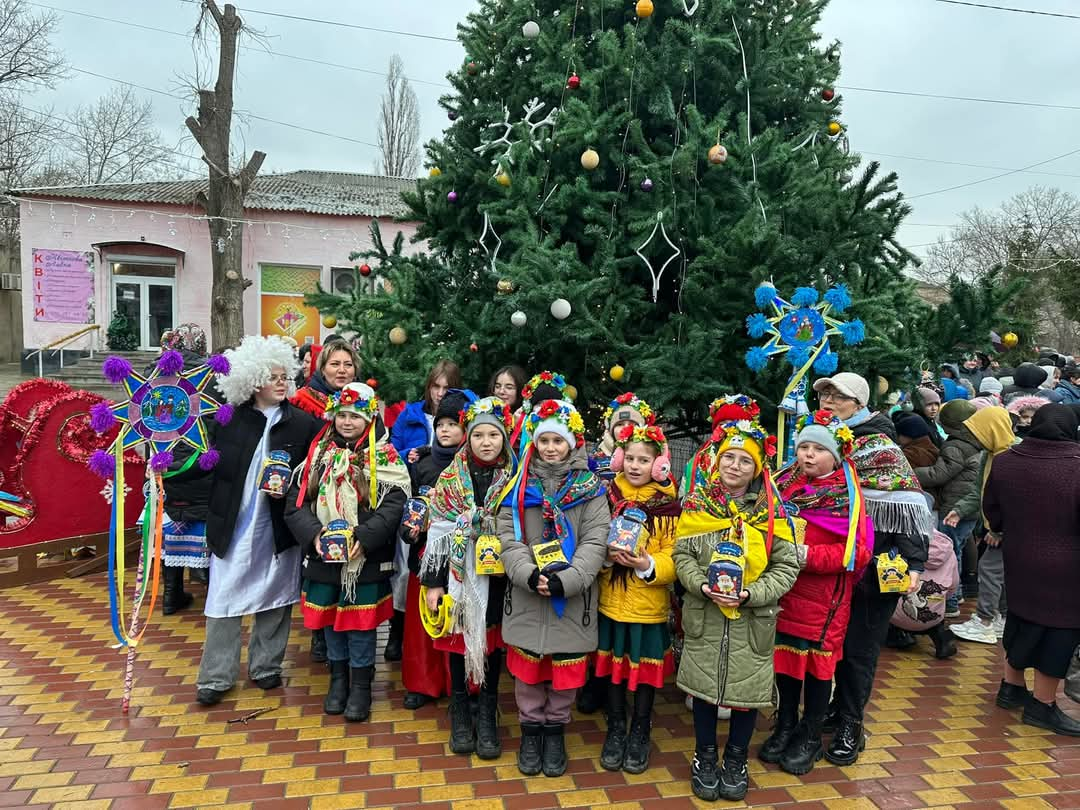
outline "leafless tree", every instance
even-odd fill
[[[404,65],[399,55],[395,54],[390,58],[385,90],[381,103],[378,133],[378,143],[381,155],[381,170],[384,175],[395,177],[416,177],[420,164],[419,142],[420,138],[420,117],[417,98],[404,72]]]
[[[162,142],[160,133],[153,121],[152,102],[138,98],[131,87],[123,86],[114,89],[94,103],[77,108],[72,116],[72,133],[68,138],[73,168],[82,183],[95,184],[153,179],[161,176],[163,164],[169,159],[169,151]]]
[[[262,151],[254,151],[242,169],[233,172],[230,167],[230,141],[233,113],[233,90],[238,40],[244,25],[234,5],[226,4],[220,9],[215,0],[204,0],[196,33],[203,31],[203,24],[208,18],[212,20],[218,36],[217,78],[213,89],[199,89],[198,117],[189,116],[184,123],[200,147],[209,170],[209,191],[198,200],[209,215],[212,265],[212,286],[211,329],[214,346],[235,345],[244,336],[243,291],[253,282],[242,275],[242,257],[244,200],[266,156]]]
[[[58,18],[54,12],[33,13],[25,0],[0,0],[0,88],[7,90],[21,89],[24,84],[43,84],[50,87],[65,74],[65,64],[60,51],[55,48],[50,39],[58,23]]]

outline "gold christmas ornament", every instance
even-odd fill
[[[1005,347],[1011,349],[1016,347],[1019,342],[1019,338],[1017,334],[1013,332],[1007,332],[1002,338],[1002,342]]]
[[[429,172],[429,176],[433,178],[438,177],[442,174],[440,167],[432,167]]]
[[[595,170],[598,166],[601,159],[596,151],[590,148],[583,152],[580,160],[582,167],[589,171]]]
[[[578,393],[576,387],[571,385],[567,385],[563,393],[566,398],[571,401],[575,401],[577,397]]]
[[[654,12],[654,3],[650,0],[639,0],[636,4],[636,13],[639,18],[649,18]]]
[[[719,165],[725,163],[728,157],[728,152],[722,144],[718,143],[709,149],[708,156],[709,162],[714,165]]]
[[[840,134],[842,130],[842,127],[840,123],[835,121],[833,121],[828,124],[828,132],[830,136],[836,136]]]
[[[496,180],[499,185],[503,187],[509,187],[511,184],[511,178],[506,172],[501,172],[497,175]]]
[[[499,293],[504,295],[509,294],[514,291],[514,284],[510,279],[504,278],[497,281],[497,289]]]
[[[338,322],[336,317],[332,315],[327,315],[322,318],[322,323],[326,328],[331,329],[335,328]]]
[[[622,381],[625,375],[625,368],[620,365],[615,365],[610,369],[609,374],[610,377],[613,381],[618,382]]]
[[[879,396],[884,396],[888,392],[889,388],[889,381],[884,377],[879,375],[877,379],[877,391]]]
[[[404,328],[396,326],[389,330],[389,340],[394,345],[401,345],[405,343],[407,339],[407,334]]]

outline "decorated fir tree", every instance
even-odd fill
[[[428,254],[412,259],[381,246],[363,256],[390,287],[368,297],[313,296],[311,302],[363,337],[362,355],[388,397],[416,396],[430,362],[443,355],[460,362],[469,382],[480,387],[495,368],[507,362],[564,371],[587,408],[601,407],[616,393],[631,388],[657,406],[670,422],[699,423],[718,392],[742,390],[775,402],[790,371],[778,365],[757,377],[744,360],[753,343],[745,328],[758,283],[769,280],[780,290],[845,284],[868,334],[865,343],[840,355],[840,367],[868,374],[897,375],[917,363],[919,338],[910,330],[920,308],[901,269],[913,258],[896,243],[897,228],[908,211],[896,191],[896,178],[850,153],[836,91],[840,47],[821,43],[815,29],[827,0],[485,0],[458,28],[468,58],[449,78],[455,90],[441,100],[450,121],[443,138],[427,145],[429,175],[407,199]]]

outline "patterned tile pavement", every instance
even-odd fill
[[[495,763],[449,754],[445,706],[428,706],[415,713],[399,708],[403,693],[397,668],[379,663],[373,717],[367,724],[347,724],[320,712],[327,674],[307,659],[308,636],[297,626],[288,649],[285,688],[264,694],[249,682],[209,711],[192,703],[203,630],[198,612],[154,619],[138,658],[132,714],[121,715],[123,655],[111,649],[103,576],[0,591],[0,807],[108,808],[112,810],[198,807],[325,808],[425,807],[464,810],[602,807],[659,809],[703,806],[690,796],[688,776],[693,726],[679,694],[671,688],[658,701],[651,770],[639,776],[604,772],[597,763],[604,730],[600,716],[576,717],[568,735],[572,764],[562,779],[522,778],[515,768],[516,717],[506,683],[502,703],[506,753]],[[1080,808],[1080,743],[1019,724],[1017,715],[992,706],[999,675],[997,649],[964,643],[953,661],[935,662],[924,639],[913,652],[885,652],[874,699],[868,710],[869,746],[857,765],[842,769],[824,764],[800,779],[752,760],[750,804],[733,806],[885,810],[916,808]],[[246,723],[237,720],[263,707],[271,710]]]

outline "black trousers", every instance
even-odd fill
[[[876,582],[876,574],[871,570],[857,586],[853,595],[850,620],[844,646],[842,661],[837,665],[833,698],[833,710],[843,718],[862,722],[864,709],[872,693],[878,659],[893,614],[900,598],[899,594],[880,594]]]

